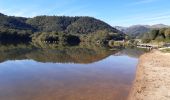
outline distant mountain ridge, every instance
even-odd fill
[[[142,36],[144,33],[148,32],[153,29],[157,29],[158,27],[158,29],[163,28],[169,28],[170,26],[162,24],[157,24],[153,25],[135,25],[128,27],[115,26],[115,28],[123,32],[128,35],[132,36],[133,37],[137,37],[137,38]]]
[[[150,28],[166,28],[170,27],[170,26],[162,24],[154,24],[156,25],[151,25]]]

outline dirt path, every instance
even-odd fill
[[[145,54],[140,57],[137,71],[136,75],[136,79],[135,79],[133,87],[129,96],[128,100],[170,100],[170,53],[163,53],[159,51],[152,51],[152,52]]]

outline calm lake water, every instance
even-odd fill
[[[142,52],[138,50],[130,49],[118,50],[110,50],[94,48],[93,49],[85,48],[65,48],[62,50],[33,49],[29,49],[29,47],[23,47],[17,48],[13,47],[12,49],[7,48],[0,51],[1,56],[0,71],[0,100],[126,100],[134,78],[135,74],[136,66],[138,61],[138,57]]]

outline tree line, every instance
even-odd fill
[[[170,42],[170,28],[163,28],[161,29],[154,29],[149,32],[143,34],[142,39],[142,41],[146,43],[154,41],[157,42]]]

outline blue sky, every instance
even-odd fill
[[[153,24],[157,24],[161,23],[170,25],[170,0],[0,0],[0,12],[9,15],[21,16],[26,17],[33,17],[39,15],[56,15],[61,16],[59,15],[72,16],[89,16],[97,18],[102,20],[108,23],[113,26],[128,26],[138,24],[148,24],[152,25]]]

